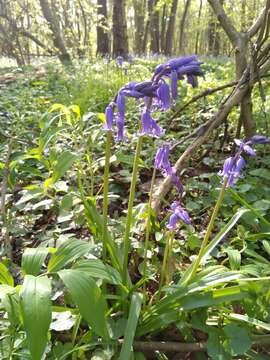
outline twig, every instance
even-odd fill
[[[170,342],[154,341],[152,342],[135,341],[133,345],[134,349],[137,351],[153,352],[157,350],[161,351],[170,352],[198,352],[205,351],[207,347],[207,346],[206,342],[185,343],[177,342]]]
[[[237,85],[238,81],[234,81],[212,89],[209,88],[205,90],[201,93],[193,97],[186,103],[174,112],[174,114],[170,117],[168,121],[168,122],[170,126],[171,121],[176,118],[179,114],[191,104],[195,102],[201,98],[205,97],[214,93],[221,90]]]

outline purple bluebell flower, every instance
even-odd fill
[[[122,116],[120,117],[124,118],[125,106],[125,98],[124,94],[120,91],[117,96],[116,103],[117,103],[118,113]]]
[[[162,110],[166,110],[169,108],[170,108],[171,103],[170,100],[170,91],[169,87],[166,82],[162,79],[159,82],[159,86],[157,90],[158,105],[159,105]]]
[[[119,67],[122,67],[124,60],[125,59],[121,56],[119,56],[116,58],[116,62]]]
[[[117,129],[117,133],[116,140],[119,141],[125,141],[126,139],[125,135],[124,134],[124,118],[122,117],[120,113],[117,113],[116,123]]]
[[[256,151],[252,149],[249,145],[241,140],[237,139],[234,140],[234,141],[237,146],[238,146],[240,150],[245,152],[246,153],[251,156],[256,156]]]
[[[111,104],[107,106],[105,110],[106,122],[105,126],[103,127],[107,130],[113,130],[114,120],[114,114],[113,105]]]
[[[223,170],[219,172],[219,175],[223,177],[224,179],[228,177],[227,187],[230,187],[234,185],[237,178],[241,177],[241,171],[243,167],[244,167],[246,163],[244,159],[241,155],[236,156],[238,157],[230,157],[226,159],[224,163]]]
[[[154,166],[155,168],[163,171],[163,175],[166,176],[171,176],[173,184],[174,184],[179,191],[179,192],[183,192],[184,190],[183,186],[179,178],[176,174],[176,173],[175,169],[171,166],[169,159],[169,145],[164,145],[160,148],[159,148],[156,154]]]
[[[249,140],[250,141],[244,142],[242,140],[236,139],[234,140],[236,145],[238,146],[238,150],[234,156],[226,159],[224,163],[223,170],[219,172],[219,175],[223,177],[224,180],[228,178],[227,187],[234,185],[236,178],[241,177],[241,172],[242,168],[246,165],[246,161],[244,159],[241,155],[243,152],[253,157],[256,156],[256,151],[249,145],[258,144],[266,144],[269,140],[264,136],[256,135]]]
[[[254,135],[254,136],[250,138],[250,140],[246,142],[247,145],[262,144],[266,144],[270,142],[270,139],[265,136],[261,135]]]
[[[161,64],[156,67],[154,75],[154,80],[155,78],[157,82],[161,76],[166,76],[170,77],[171,81],[171,86],[172,98],[176,99],[178,95],[177,86],[177,80],[183,80],[185,75],[187,78],[187,82],[194,88],[198,86],[197,76],[203,76],[203,72],[200,66],[203,62],[199,62],[196,55],[192,55],[184,57],[173,59],[164,64]]]
[[[173,211],[172,216],[171,214],[167,228],[170,230],[175,230],[176,228],[177,222],[180,220],[184,222],[186,224],[191,224],[191,220],[187,211],[183,209],[179,202],[173,202],[171,206],[171,210]]]
[[[147,134],[151,136],[161,137],[164,133],[164,130],[160,127],[158,125],[155,120],[151,117],[151,115],[150,111],[146,108],[144,108],[141,119],[142,121],[142,130],[141,135],[143,135]]]
[[[155,160],[155,164],[154,165],[156,169],[165,170],[168,174],[171,173],[171,167],[169,159],[169,145],[164,145],[160,148],[159,148],[156,154]]]

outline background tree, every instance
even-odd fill
[[[127,57],[128,53],[128,39],[127,32],[126,9],[126,1],[124,0],[113,0],[113,55],[116,56],[120,56]]]
[[[107,17],[107,1],[105,0],[98,0],[98,4],[97,11],[98,16],[97,35],[97,52],[98,54],[105,55],[109,53],[109,43]]]

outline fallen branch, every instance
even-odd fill
[[[159,351],[172,352],[196,352],[205,351],[207,347],[207,346],[206,342],[185,343],[177,342],[169,342],[155,341],[151,342],[135,341],[133,345],[133,346],[136,351],[149,352],[153,352],[159,350]]]

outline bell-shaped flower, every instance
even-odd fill
[[[251,137],[249,141],[246,142],[247,145],[253,144],[251,145],[260,144],[266,144],[270,142],[270,139],[265,136],[261,135],[255,135]]]
[[[114,110],[112,105],[111,104],[107,106],[105,110],[106,124],[104,125],[104,129],[112,131],[113,130],[114,122]]]
[[[171,206],[171,209],[173,212],[169,219],[169,223],[167,224],[167,228],[172,231],[176,229],[177,222],[181,220],[182,221],[186,224],[190,224],[191,222],[189,215],[186,210],[183,209],[179,202],[173,202]]]
[[[246,153],[251,156],[256,156],[256,151],[252,149],[249,145],[241,140],[237,139],[234,140],[234,141],[237,146],[238,146],[240,150],[244,151]]]
[[[160,127],[158,125],[155,120],[151,117],[151,115],[150,111],[146,108],[144,108],[141,118],[142,122],[142,130],[140,134],[143,135],[147,134],[148,135],[158,137],[162,136],[164,134],[164,130]]]
[[[171,107],[170,94],[170,89],[165,80],[161,79],[159,82],[159,86],[157,90],[158,105],[159,105],[162,110],[166,110]]]

